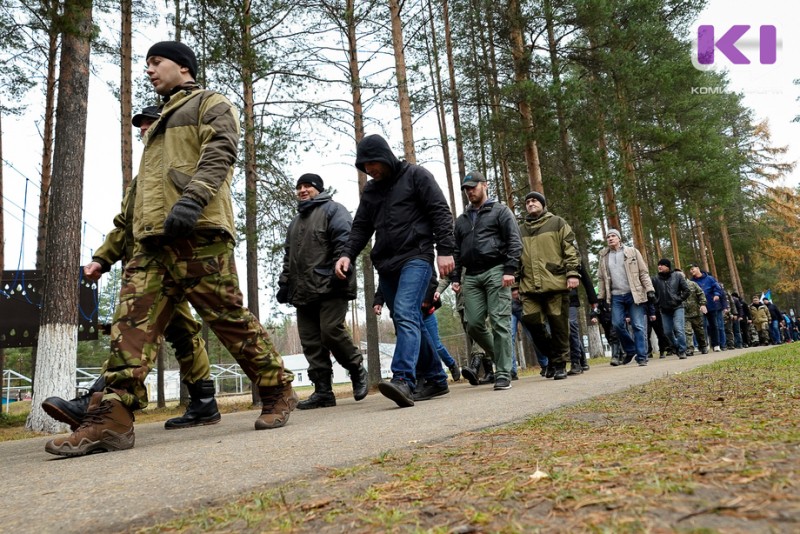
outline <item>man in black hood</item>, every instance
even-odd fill
[[[357,147],[356,167],[373,178],[364,187],[348,241],[336,265],[336,276],[345,280],[352,264],[375,233],[375,241],[370,257],[380,276],[379,287],[391,312],[397,335],[397,342],[392,362],[392,381],[379,383],[379,391],[402,407],[414,406],[414,399],[426,400],[447,392],[447,377],[434,351],[432,340],[424,327],[421,307],[433,271],[434,245],[438,254],[437,265],[440,277],[446,277],[453,269],[453,218],[444,196],[432,174],[422,167],[397,159],[385,139],[378,135],[363,137]],[[417,380],[417,371],[426,385],[413,396]]]

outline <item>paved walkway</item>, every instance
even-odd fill
[[[224,415],[220,424],[192,429],[165,431],[162,423],[136,425],[136,445],[133,450],[63,459],[44,452],[46,437],[0,443],[0,479],[3,485],[0,500],[0,532],[72,533],[120,531],[172,518],[265,486],[298,478],[319,476],[319,468],[339,467],[373,458],[386,451],[415,447],[479,429],[517,421],[600,395],[614,392],[757,349],[746,349],[695,356],[682,361],[674,357],[652,360],[647,367],[597,365],[586,374],[559,381],[527,376],[513,383],[512,390],[495,392],[488,386],[471,387],[463,381],[452,385],[450,394],[402,410],[376,392],[357,404],[352,398],[340,399],[337,407],[307,411],[294,411],[286,428],[256,432],[253,427],[256,411]]]

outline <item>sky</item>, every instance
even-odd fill
[[[800,74],[795,66],[800,55],[800,37],[791,24],[800,18],[800,4],[791,1],[763,0],[757,3],[744,0],[711,0],[691,31],[694,36],[698,25],[713,25],[716,40],[733,25],[750,25],[750,29],[735,45],[752,60],[750,65],[734,65],[717,50],[714,68],[728,71],[731,90],[743,93],[745,105],[753,109],[757,119],[769,119],[774,145],[790,147],[786,160],[800,161],[800,124],[791,122],[795,115],[800,115],[800,86],[792,83]],[[118,78],[117,68],[93,64],[96,71],[90,83],[90,101],[87,132],[83,216],[85,223],[81,263],[89,262],[93,250],[99,247],[120,206],[121,190],[119,123],[119,105],[104,80]],[[30,112],[18,118],[3,117],[4,197],[6,239],[5,244],[5,266],[6,270],[32,269],[34,264],[38,205],[40,154],[40,136],[36,126],[38,90],[32,90]],[[335,198],[353,212],[358,202],[357,174],[353,166],[354,149],[348,142],[333,144],[323,152],[315,153],[288,165],[288,176],[298,176],[306,172],[315,172],[338,191]],[[775,63],[770,65],[759,64],[758,28],[763,25],[776,26],[778,48]],[[383,124],[384,131],[368,131],[385,135],[397,154],[402,154],[400,127],[395,111]],[[418,162],[433,172],[444,190],[446,186],[444,167],[442,160],[428,161],[422,158]],[[165,33],[148,39],[139,34],[134,39],[134,48],[141,54],[152,41],[169,38]],[[261,299],[261,318],[272,314],[272,299],[266,294]],[[800,168],[785,179],[785,185],[800,185]],[[134,141],[134,173],[141,151],[138,141]],[[434,122],[428,126],[416,124],[417,131],[436,128]],[[244,271],[243,249],[239,253],[240,269]],[[143,65],[134,65],[134,77],[139,75]],[[687,60],[687,68],[694,68],[691,56]],[[714,91],[696,87],[695,91]]]

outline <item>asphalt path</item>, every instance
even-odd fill
[[[163,422],[135,425],[136,443],[132,450],[70,458],[55,457],[44,451],[46,437],[0,443],[0,532],[75,533],[92,532],[116,532],[175,518],[278,483],[319,476],[324,469],[351,465],[394,450],[422,447],[463,433],[515,422],[600,395],[619,391],[761,348],[697,355],[681,361],[674,356],[651,360],[647,367],[596,365],[587,373],[556,382],[532,375],[513,382],[511,390],[495,391],[489,386],[472,387],[464,381],[450,385],[450,394],[402,409],[376,392],[357,403],[351,398],[337,398],[337,407],[305,411],[295,410],[284,429],[254,431],[255,411],[223,415],[220,424],[181,430],[164,431]]]

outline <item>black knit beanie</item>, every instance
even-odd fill
[[[321,193],[324,192],[324,184],[323,180],[319,175],[311,173],[304,174],[297,180],[296,187],[297,188],[304,183],[309,184],[315,188]]]
[[[180,42],[174,41],[164,41],[153,44],[148,51],[145,59],[155,56],[159,56],[173,61],[180,66],[187,67],[193,79],[196,79],[198,67],[197,59],[193,51],[186,45]]]
[[[663,258],[658,261],[658,265],[662,265],[667,266],[671,271],[672,269],[671,262],[669,259]]]
[[[525,202],[529,199],[534,198],[538,200],[542,205],[544,207],[546,207],[546,199],[544,195],[543,194],[536,191],[532,191],[525,196]]]

